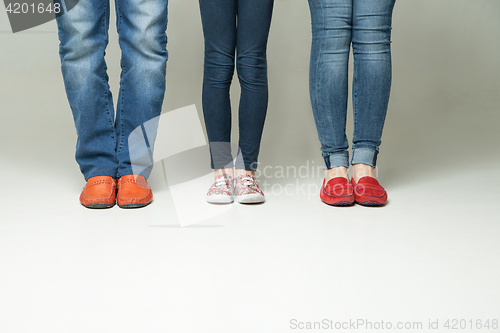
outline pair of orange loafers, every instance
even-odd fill
[[[354,202],[364,206],[381,206],[386,203],[388,196],[385,190],[374,177],[365,176],[359,179],[358,184],[352,179],[350,181],[343,177],[337,177],[332,179],[327,182],[326,187],[324,180],[320,196],[321,200],[329,205],[340,206],[348,206],[354,204]]]
[[[100,209],[113,207],[116,202],[120,208],[138,208],[143,207],[151,203],[153,195],[149,185],[144,177],[140,175],[125,175],[118,179],[108,176],[98,176],[89,178],[81,194],[80,199],[81,204],[88,208]]]

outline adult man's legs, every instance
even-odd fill
[[[114,191],[110,188],[116,185],[115,178],[127,175],[127,179],[118,182],[118,195],[122,186],[121,207],[139,207],[149,204],[152,199],[152,194],[146,181],[142,176],[149,177],[150,167],[141,176],[133,174],[129,151],[128,137],[134,129],[160,114],[164,95],[167,53],[166,46],[167,0],[148,0],[140,3],[136,0],[116,0],[117,24],[122,52],[122,72],[118,102],[116,123],[114,117],[112,97],[109,88],[104,54],[108,39],[109,15],[109,0],[80,1],[72,10],[57,19],[61,44],[60,49],[63,75],[69,102],[73,113],[78,136],[76,159],[88,183],[80,197],[82,204],[88,207],[103,208],[114,205]],[[103,193],[112,193],[111,197],[101,198]]]
[[[109,12],[109,0],[86,0],[78,3],[75,7],[65,14],[56,18],[59,30],[61,67],[68,100],[73,114],[78,137],[75,157],[86,180],[95,176],[105,176],[116,177],[118,162],[115,149],[116,145],[116,136],[114,126],[114,111],[112,98],[108,83],[107,69],[104,56],[108,40]]]
[[[167,38],[166,34],[167,20],[167,0],[115,0],[117,15],[117,27],[119,34],[119,41],[122,52],[121,65],[122,69],[115,127],[117,135],[117,144],[116,148],[118,163],[117,178],[127,175],[138,173],[136,168],[132,168],[135,161],[131,161],[129,149],[135,149],[135,147],[129,147],[129,136],[133,130],[161,114],[165,90],[166,63],[168,56],[166,48]],[[139,173],[147,179],[152,168],[147,168]],[[155,133],[148,133],[149,145],[153,146]],[[138,152],[139,157],[144,153]],[[142,164],[143,161],[136,161]],[[153,130],[148,128],[148,132]]]
[[[150,120],[160,115],[165,91],[166,62],[169,57],[166,48],[167,38],[166,34],[167,18],[167,0],[115,0],[117,15],[117,27],[119,34],[119,41],[122,52],[121,65],[122,69],[115,127],[118,139],[116,148],[118,163],[117,177],[119,178],[117,200],[118,205],[123,208],[135,208],[144,206],[152,202],[152,193],[146,180],[152,170],[152,165],[143,169],[144,161],[131,161],[132,149],[134,156],[143,156],[150,162],[149,151],[135,151],[142,146],[128,139],[133,130],[141,126]],[[157,133],[147,133],[148,144],[152,147]],[[156,129],[147,128],[149,132]],[[147,129],[143,128],[145,134]]]

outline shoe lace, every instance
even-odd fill
[[[214,185],[215,188],[223,188],[227,187],[229,182],[230,182],[230,178],[228,177],[220,177],[216,178]]]
[[[257,185],[253,178],[249,176],[242,176],[238,182],[240,186],[255,189],[253,188],[257,188]]]

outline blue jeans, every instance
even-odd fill
[[[128,146],[128,136],[137,127],[149,120],[160,115],[165,91],[166,62],[168,57],[166,49],[167,0],[116,0],[117,28],[119,35],[119,44],[122,52],[120,89],[116,109],[116,118],[111,94],[108,83],[107,69],[104,57],[108,39],[110,5],[108,0],[81,0],[75,7],[65,14],[57,18],[60,43],[60,53],[62,72],[67,95],[74,119],[78,137],[76,148],[76,159],[86,180],[94,176],[106,176],[119,177],[133,173]],[[142,175],[148,178],[150,169]]]
[[[353,96],[354,127],[351,164],[364,164],[375,167],[388,105],[391,85],[391,30],[392,16],[395,0],[309,0],[312,22],[312,44],[310,68],[310,93],[313,112],[320,142],[325,169],[349,165],[348,140],[345,133],[348,98],[348,64],[350,48],[352,43],[354,61]]]
[[[273,7],[273,0],[199,0],[205,43],[205,57],[202,101],[205,123],[210,146],[212,168],[216,169],[233,167],[233,160],[230,147],[231,125],[231,106],[229,92],[236,62],[236,67],[241,90],[239,109],[239,152],[235,164],[235,168],[256,171],[261,139],[268,105],[268,85],[266,52]]]

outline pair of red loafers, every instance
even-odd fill
[[[355,202],[361,205],[368,206],[381,206],[386,203],[388,196],[385,190],[374,177],[365,176],[359,179],[358,184],[353,179],[349,180],[343,177],[337,177],[332,179],[327,182],[326,187],[324,180],[320,196],[321,200],[329,205],[340,206],[347,206],[351,205]]]

